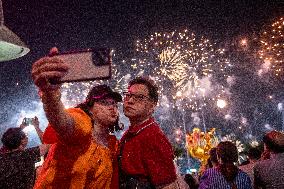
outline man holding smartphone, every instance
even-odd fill
[[[33,125],[36,131],[41,142],[42,144],[43,142],[43,133],[39,126],[39,121],[37,116],[33,117],[35,118],[24,118],[21,125],[20,124],[20,128],[24,129],[25,128],[30,125]]]
[[[44,57],[35,62],[32,69],[32,75],[34,82],[39,88],[41,92],[41,98],[46,116],[49,122],[48,128],[51,127],[49,135],[57,135],[52,141],[53,144],[43,165],[42,170],[33,189],[46,188],[89,188],[106,189],[110,188],[112,173],[112,162],[113,160],[112,153],[115,149],[117,143],[113,142],[113,137],[110,133],[117,123],[118,117],[118,112],[117,103],[123,100],[121,95],[115,92],[109,87],[105,85],[101,85],[95,86],[90,90],[85,102],[74,108],[65,109],[61,99],[60,85],[57,84],[68,71],[69,67],[68,64],[58,57]],[[57,53],[57,49],[52,49],[51,53]]]
[[[40,157],[45,155],[48,151],[49,145],[42,144],[31,148],[26,148],[28,142],[28,138],[23,129],[27,126],[22,123],[20,127],[13,127],[8,129],[3,135],[1,139],[3,146],[0,150],[0,188],[25,188],[29,189],[33,187],[35,179],[35,163],[40,162]],[[39,125],[38,119],[37,121],[38,125]]]
[[[139,189],[162,188],[166,189],[175,188],[179,188],[177,184],[177,175],[173,160],[174,159],[174,155],[172,147],[169,141],[160,128],[158,124],[152,116],[158,101],[158,90],[155,84],[149,78],[137,78],[129,82],[128,91],[124,95],[124,115],[129,118],[131,125],[121,139],[118,161],[119,167],[119,189]]]

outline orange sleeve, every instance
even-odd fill
[[[74,119],[74,130],[71,136],[60,136],[53,128],[51,124],[50,123],[44,133],[43,138],[44,143],[49,144],[55,143],[60,141],[62,143],[75,145],[89,142],[91,138],[93,127],[92,129],[92,124],[91,119],[84,111],[78,108],[71,108],[66,111],[70,114],[69,115]]]

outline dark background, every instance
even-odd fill
[[[0,85],[1,95],[0,124],[15,123],[11,119],[23,109],[32,109],[34,101],[38,101],[37,91],[31,80],[30,73],[32,63],[37,59],[45,55],[51,47],[55,46],[63,51],[73,49],[82,49],[92,47],[111,47],[115,49],[118,56],[122,58],[133,56],[134,41],[143,38],[156,31],[168,31],[179,30],[187,28],[199,35],[203,35],[211,40],[224,45],[230,46],[234,41],[243,37],[258,35],[266,25],[270,24],[277,18],[284,15],[283,1],[257,1],[253,0],[243,1],[221,1],[199,0],[193,1],[187,0],[173,1],[141,1],[131,0],[117,1],[71,0],[67,1],[41,0],[4,0],[3,4],[5,25],[19,36],[30,47],[31,52],[25,56],[16,60],[0,63]],[[232,62],[239,65],[234,67],[233,73],[237,78],[237,84],[231,89],[232,95],[236,107],[236,112],[250,118],[250,122],[262,124],[269,122],[281,128],[281,115],[275,111],[278,103],[282,100],[282,81],[261,80],[254,75],[254,60],[247,57],[243,54],[231,54]],[[212,124],[219,122],[209,116],[207,120],[211,120]],[[273,95],[273,99],[267,99],[268,95]],[[256,115],[262,115],[255,121]],[[127,73],[127,69],[121,71]]]

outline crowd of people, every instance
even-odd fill
[[[113,189],[183,189],[187,188],[238,189],[265,188],[284,189],[284,134],[277,131],[270,132],[264,136],[263,140],[265,148],[262,157],[259,151],[253,149],[248,153],[249,161],[247,165],[238,166],[238,150],[232,142],[220,142],[217,147],[210,150],[208,164],[202,168],[198,178],[187,173],[183,178],[177,170],[174,161],[174,153],[170,142],[160,128],[153,116],[159,97],[158,88],[151,79],[144,77],[138,77],[129,82],[128,89],[122,96],[106,85],[96,85],[89,92],[84,102],[73,108],[66,109],[61,100],[60,84],[56,82],[68,72],[69,66],[57,57],[48,56],[37,60],[32,66],[32,77],[35,85],[39,88],[44,110],[49,123],[43,134],[40,132],[38,120],[33,123],[36,127],[43,144],[32,148],[25,148],[28,139],[21,127],[9,128],[2,137],[3,146],[0,152],[0,188],[21,188],[25,189],[62,188],[78,189],[82,188]],[[119,101],[123,103],[123,112],[130,122],[129,128],[118,141],[113,132],[120,130],[118,105]],[[45,156],[44,162],[36,177],[34,163],[39,161],[40,156]],[[52,53],[57,53],[57,49],[52,49]]]

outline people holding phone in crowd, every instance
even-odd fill
[[[41,143],[43,143],[43,131],[40,129],[39,124],[39,120],[37,116],[33,117],[35,118],[24,118],[22,124],[21,122],[20,128],[24,129],[25,128],[30,125],[32,125],[34,127],[39,138]]]
[[[4,133],[1,139],[3,146],[1,149],[0,158],[0,188],[11,188],[15,189],[19,188],[24,189],[30,189],[34,186],[35,172],[35,163],[40,161],[40,157],[44,155],[48,152],[49,145],[42,144],[38,146],[30,148],[26,148],[28,142],[28,138],[23,129],[28,125],[22,123],[20,127],[10,128]],[[33,125],[38,129],[40,138],[40,132],[38,119],[34,119]]]
[[[56,57],[44,57],[35,62],[32,69],[32,77],[35,84],[41,91],[41,97],[45,113],[49,123],[49,127],[51,127],[50,134],[54,131],[56,136],[52,142],[54,142],[44,163],[41,173],[38,178],[34,187],[35,189],[42,188],[94,188],[105,189],[110,188],[110,184],[112,177],[112,159],[111,152],[115,151],[115,144],[113,137],[110,133],[117,124],[118,116],[118,110],[117,103],[123,100],[121,96],[106,85],[99,85],[92,88],[89,93],[84,103],[81,104],[74,108],[65,109],[61,99],[60,85],[55,83],[68,72],[68,65],[60,59]],[[57,49],[53,49],[51,53],[57,53]]]

